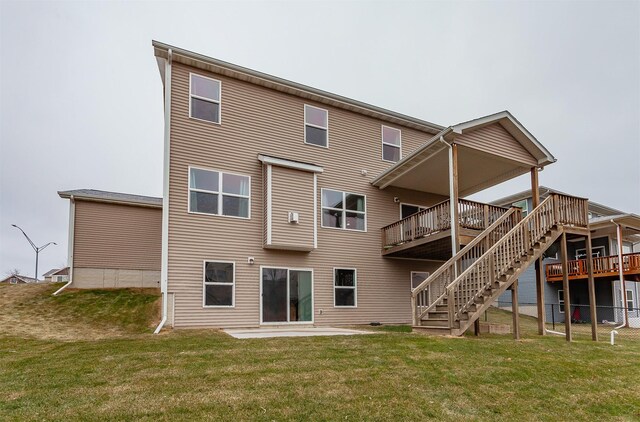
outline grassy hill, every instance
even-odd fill
[[[159,336],[150,333],[157,320],[158,297],[156,292],[131,290],[113,291],[70,291],[56,298],[50,296],[54,286],[1,286],[0,297],[0,421],[83,420],[152,421],[163,420],[439,420],[640,420],[640,392],[636,387],[640,374],[640,339],[625,339],[613,348],[605,340],[598,343],[580,339],[568,345],[563,338],[535,336],[535,319],[523,318],[523,341],[514,341],[509,335],[453,338],[433,337],[407,332],[406,327],[379,327],[374,335],[236,340],[216,330],[170,330]],[[509,313],[495,312],[489,319],[508,321]]]

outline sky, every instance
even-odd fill
[[[57,197],[58,190],[89,188],[156,196],[162,195],[163,102],[161,81],[151,45],[153,39],[446,126],[507,109],[559,160],[540,173],[540,184],[640,215],[640,1],[578,2],[465,1],[295,2],[148,2],[37,2],[0,0],[0,276],[17,267],[24,275],[33,275],[36,255],[13,223],[23,228],[37,245],[58,242],[40,253],[39,276],[50,269],[64,266],[67,260],[68,201]],[[485,202],[526,189],[531,185],[526,175],[473,196]]]

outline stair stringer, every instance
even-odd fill
[[[503,282],[495,281],[500,284],[489,297],[485,296],[484,303],[476,305],[476,310],[468,314],[468,319],[464,320],[459,320],[460,324],[460,328],[450,327],[451,335],[460,336],[487,310],[522,274],[532,264],[543,255],[543,253],[563,234],[563,228],[560,226],[550,231],[551,235],[549,239],[537,249],[533,248],[533,254],[526,254],[527,258],[511,275],[506,275],[506,280]],[[513,265],[510,269],[514,268]]]

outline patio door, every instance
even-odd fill
[[[313,323],[313,271],[306,269],[295,269],[271,267],[263,267],[261,271],[261,322],[266,324],[285,323]]]

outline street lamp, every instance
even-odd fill
[[[57,242],[50,242],[42,246],[38,247],[34,244],[34,243],[24,231],[23,229],[22,229],[18,226],[14,224],[10,225],[20,230],[28,241],[36,253],[35,270],[35,277],[36,284],[38,281],[38,258],[39,252],[43,250],[48,246],[52,244],[57,246]]]

